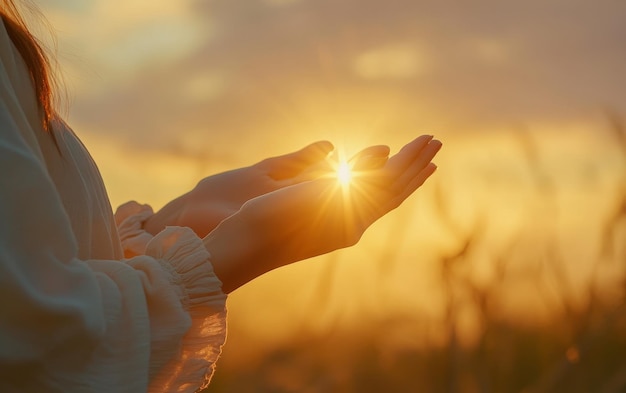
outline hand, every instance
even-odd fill
[[[366,229],[375,221],[398,206],[421,185],[437,168],[431,161],[441,147],[441,143],[429,136],[422,136],[407,145],[380,168],[363,170],[356,173],[350,187],[342,187],[335,179],[324,177],[286,187],[250,200],[242,205],[240,210],[222,223],[203,240],[211,254],[215,272],[222,281],[224,291],[229,292],[269,270],[304,259],[356,244]]]
[[[193,190],[169,203],[146,222],[143,227],[149,232],[155,234],[168,225],[191,227],[201,238],[205,236],[223,220],[238,211],[245,202],[257,196],[312,179],[321,173],[329,171],[326,158],[333,149],[331,142],[321,141],[310,145],[298,151],[281,156],[269,158],[251,166],[225,172],[202,179]],[[375,165],[375,158],[383,164],[390,150],[385,146],[374,146],[360,152],[356,157],[368,156],[374,158],[369,165]]]

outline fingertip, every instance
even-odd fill
[[[331,142],[326,140],[316,142],[309,146],[312,147],[319,151],[319,152],[324,154],[328,154],[334,150],[334,146]]]
[[[434,135],[430,134],[425,134],[420,136],[415,140],[425,140],[429,142],[434,139]]]
[[[433,137],[432,135],[421,135],[410,142],[404,146],[401,150],[413,150],[418,151],[422,149],[426,146],[432,141]]]
[[[438,154],[441,149],[443,145],[441,141],[437,140],[432,140],[428,145],[426,149],[424,150],[428,152],[429,160],[431,160]]]

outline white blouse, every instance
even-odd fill
[[[226,335],[226,297],[209,261],[210,257],[201,240],[189,228],[169,227],[153,238],[141,229],[141,223],[153,212],[149,207],[132,202],[121,207],[114,217],[100,174],[87,151],[70,129],[60,120],[53,124],[59,151],[50,136],[42,129],[32,86],[25,64],[9,38],[4,25],[0,24],[0,392],[193,392],[208,385]]]

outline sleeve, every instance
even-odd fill
[[[141,260],[137,256],[148,255],[160,258],[179,260],[175,257],[176,251],[172,252],[163,245],[170,243],[182,245],[187,242],[187,251],[182,253],[192,255],[198,246],[202,246],[201,242],[194,245],[194,241],[199,240],[192,230],[173,227],[169,227],[155,237],[143,229],[143,224],[154,212],[151,206],[131,201],[119,206],[115,214],[115,218],[125,257],[135,257],[134,261]],[[225,340],[225,314],[219,312],[215,318],[204,321],[193,328],[196,333],[189,335],[189,347],[186,352],[199,354],[191,359],[207,357],[200,354],[205,351],[210,359],[217,359],[219,355],[219,349]],[[201,277],[191,277],[191,281],[198,280],[208,281],[201,285],[197,284],[192,287],[188,298],[183,297],[186,302],[197,297],[202,299],[205,295],[197,290],[201,288],[212,287],[220,290],[205,300],[209,302],[209,308],[213,310],[224,310],[224,303],[221,297],[225,298],[221,291],[221,284],[212,273],[206,280]],[[196,254],[196,258],[189,258],[175,270],[186,271],[192,271],[196,262],[204,259],[204,252]],[[210,346],[200,340],[197,345],[192,344],[203,336],[201,331],[214,332],[208,336],[214,337]],[[189,375],[194,367],[191,363],[189,369],[182,375]],[[179,367],[184,360],[171,363]],[[170,382],[155,384],[159,386],[169,385]],[[163,264],[166,270],[172,269],[168,264]],[[203,314],[201,313],[196,317],[203,318]],[[162,373],[162,375],[171,375],[171,373]],[[197,365],[202,369],[202,363]],[[174,270],[173,275],[178,275]],[[182,356],[183,360],[188,356]],[[206,251],[203,246],[202,250]]]
[[[146,243],[146,254],[124,261],[96,260],[79,261],[76,240],[62,202],[41,158],[26,141],[22,128],[27,126],[6,74],[0,72],[0,392],[39,391],[192,392],[207,385],[225,337],[226,325],[225,296],[210,263],[210,256],[202,242],[190,229],[170,227]]]

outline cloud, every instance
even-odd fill
[[[89,64],[95,73],[100,74],[107,78],[107,85],[129,78],[147,66],[171,64],[188,55],[210,36],[211,25],[205,22],[201,23],[193,17],[188,2],[182,1],[166,1],[132,0],[117,2],[94,0],[81,3],[70,2],[66,4],[53,0],[47,0],[42,5],[44,12],[56,29],[61,51],[61,59],[68,68],[76,67],[76,62]],[[92,82],[98,84],[99,80],[95,77]],[[91,82],[90,89],[95,88]]]
[[[239,144],[257,146],[260,141],[276,138],[286,143],[327,136],[341,129],[384,136],[399,130],[425,127],[461,129],[559,119],[567,121],[608,106],[624,112],[626,100],[626,54],[622,49],[626,41],[626,4],[618,1],[555,0],[551,1],[504,2],[493,0],[453,3],[407,0],[345,0],[255,1],[202,0],[175,2],[136,0],[123,3],[98,0],[78,12],[69,7],[59,28],[69,35],[63,35],[97,71],[98,78],[86,80],[75,99],[73,116],[82,123],[132,141],[149,139],[152,145],[170,146],[181,133],[207,133],[207,144],[225,146],[235,138]]]
[[[428,68],[428,55],[421,53],[415,45],[406,45],[396,44],[367,51],[357,56],[354,62],[354,69],[357,75],[366,79],[383,79],[387,78],[396,79],[409,79],[426,72]]]

